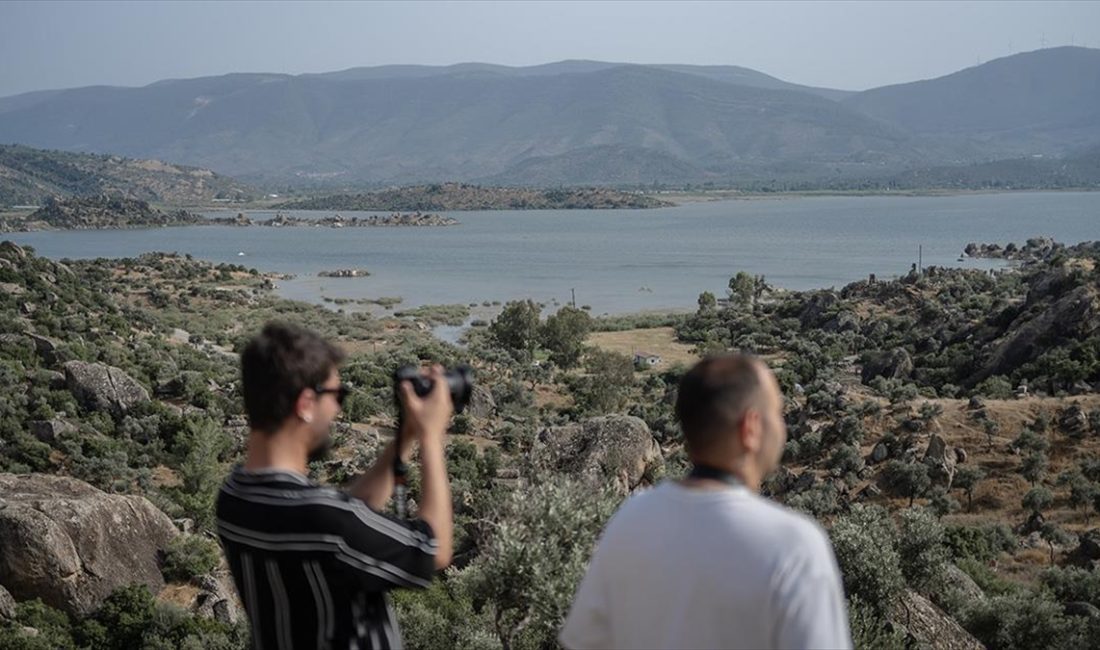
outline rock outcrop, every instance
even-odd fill
[[[547,428],[539,434],[540,445],[533,454],[535,462],[556,472],[590,479],[601,485],[611,484],[621,494],[625,494],[639,485],[648,467],[660,457],[660,449],[644,421],[632,416],[613,415],[594,418],[576,424]]]
[[[908,378],[912,375],[914,367],[912,359],[907,351],[901,348],[897,348],[887,352],[882,352],[875,354],[870,354],[865,358],[861,372],[861,380],[865,384],[877,377],[883,377],[887,379],[903,379]]]
[[[6,586],[17,600],[39,598],[50,605],[76,615],[85,615],[95,610],[114,589],[136,583],[145,584],[156,594],[164,585],[159,563],[161,553],[178,533],[169,518],[143,497],[109,495],[83,482],[70,478],[37,474],[25,475],[0,474],[0,489],[5,505],[0,511],[0,583]]]
[[[946,489],[950,489],[956,472],[957,456],[954,448],[948,446],[944,439],[939,434],[934,434],[930,437],[928,446],[922,461],[929,467],[929,475],[935,485],[941,485]]]
[[[1033,359],[1051,346],[1050,342],[1060,340],[1085,340],[1100,330],[1100,302],[1095,288],[1083,284],[1056,297],[1045,295],[1034,297],[1035,290],[1029,293],[1027,307],[1006,329],[1004,334],[997,340],[990,342],[991,352],[976,372],[963,382],[964,387],[972,387],[991,376],[1008,375],[1019,366]]]
[[[148,391],[134,379],[118,368],[99,363],[88,363],[81,361],[69,361],[63,365],[68,389],[84,407],[90,410],[106,411],[116,417],[121,417],[131,408],[150,399]]]
[[[9,620],[15,617],[15,601],[9,592],[0,584],[0,621]]]
[[[907,643],[907,647],[925,647],[943,650],[984,650],[984,646],[952,618],[923,596],[912,590],[906,590],[892,614],[891,621],[903,628],[910,640],[916,643],[911,645]]]

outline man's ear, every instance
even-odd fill
[[[763,447],[763,430],[761,414],[756,408],[750,408],[745,411],[739,430],[739,436],[742,447],[746,453],[756,453]]]
[[[295,415],[300,419],[308,423],[313,421],[317,395],[313,390],[307,388],[300,392],[295,404]]]

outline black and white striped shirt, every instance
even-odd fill
[[[360,500],[336,489],[324,487],[295,472],[280,470],[247,471],[237,466],[223,485],[217,500],[218,533],[251,625],[253,647],[259,650],[400,648],[402,643],[387,591],[395,587],[427,588],[433,576],[436,544],[430,525],[421,520],[401,521],[375,511]]]

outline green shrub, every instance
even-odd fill
[[[211,573],[218,565],[220,554],[218,544],[212,540],[200,535],[183,534],[178,536],[170,542],[166,550],[162,571],[166,580],[183,582],[199,576]]]

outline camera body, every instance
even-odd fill
[[[466,365],[460,365],[454,368],[446,370],[444,376],[454,407],[455,413],[461,413],[470,401],[474,380],[472,368]],[[423,398],[432,390],[434,382],[432,378],[422,375],[418,367],[409,365],[398,368],[394,374],[395,399],[397,399],[398,409],[401,410],[401,403],[397,396],[397,391],[401,382],[406,380],[410,382],[416,395]]]

